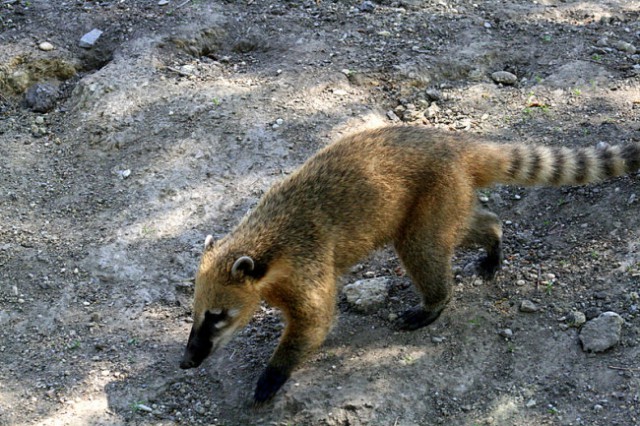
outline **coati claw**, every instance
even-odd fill
[[[277,368],[268,365],[261,375],[257,383],[254,395],[254,407],[258,407],[272,399],[276,393],[288,379],[290,375]]]
[[[397,325],[400,330],[411,331],[427,326],[436,320],[440,315],[444,309],[444,308],[437,311],[427,311],[421,306],[417,306],[406,311],[400,315]]]

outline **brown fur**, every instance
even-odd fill
[[[281,308],[287,324],[279,345],[256,389],[256,401],[261,402],[270,398],[305,357],[322,344],[334,318],[337,277],[376,248],[391,241],[423,299],[422,306],[414,309],[403,318],[403,328],[417,328],[434,321],[450,299],[452,278],[450,260],[456,246],[463,244],[481,244],[489,253],[482,267],[490,278],[501,263],[501,223],[494,214],[476,207],[476,189],[498,183],[529,185],[561,185],[582,184],[634,171],[640,167],[640,145],[594,149],[576,149],[519,145],[503,145],[474,140],[476,136],[408,127],[390,127],[359,133],[345,138],[318,152],[290,177],[275,185],[231,233],[205,250],[196,280],[194,315],[194,331],[199,327],[205,312],[212,309],[239,310],[231,322],[232,332],[247,323],[262,300]],[[232,265],[242,255],[254,259],[255,268],[239,276],[231,276]]]

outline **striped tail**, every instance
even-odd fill
[[[557,186],[568,185],[582,185],[635,172],[640,169],[640,143],[626,145],[612,146],[601,144],[596,148],[575,148],[517,145],[478,144],[473,150],[472,157],[467,164],[477,163],[472,169],[477,187],[483,187],[498,183],[532,186],[533,185]]]

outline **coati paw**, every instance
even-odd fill
[[[277,392],[289,378],[289,374],[275,367],[267,366],[266,368],[258,380],[254,395],[254,407],[258,407],[272,399]]]
[[[477,267],[478,273],[483,280],[488,281],[493,280],[497,272],[501,269],[502,263],[501,256],[492,255],[488,255],[481,259]]]
[[[411,331],[427,326],[436,320],[440,315],[444,309],[444,308],[437,311],[427,311],[421,306],[417,306],[402,313],[398,319],[397,326],[400,330]]]

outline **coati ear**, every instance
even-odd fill
[[[261,278],[265,274],[266,270],[265,266],[258,263],[258,265],[250,256],[240,256],[234,263],[231,270],[231,277],[238,279],[244,277],[242,276],[251,277],[257,279]]]
[[[213,245],[214,241],[213,236],[211,235],[207,235],[205,239],[204,245],[204,249],[205,251],[211,247]]]

